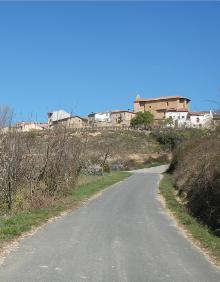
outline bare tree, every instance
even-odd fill
[[[69,134],[65,128],[57,128],[53,130],[49,130],[40,136],[34,133],[25,133],[14,131],[10,131],[0,134],[0,203],[7,206],[8,211],[12,210],[16,197],[16,193],[25,190],[24,195],[28,191],[29,198],[34,203],[38,196],[51,197],[60,193],[66,194],[69,188],[73,188],[76,182],[82,168],[85,164],[86,160],[86,152],[87,140],[84,138],[78,138]]]
[[[5,128],[3,127],[7,127],[11,125],[13,113],[11,109],[7,106],[0,106],[0,129]]]
[[[23,176],[23,147],[22,136],[16,132],[9,132],[6,134],[1,134],[0,139],[0,191],[1,197],[4,197],[6,203],[9,210],[11,210],[13,202],[13,197],[16,192],[18,188],[18,185],[21,180]]]

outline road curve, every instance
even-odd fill
[[[82,207],[53,223],[48,224],[42,228],[33,236],[22,240],[19,248],[8,256],[4,264],[0,268],[0,281],[8,282],[63,281],[70,281],[79,282],[83,281],[100,282],[111,282],[116,281],[120,282],[165,281],[191,281],[205,282],[220,281],[220,273],[218,269],[211,265],[197,249],[183,237],[176,227],[172,219],[167,215],[158,199],[158,188],[159,174],[165,167],[158,168],[146,169],[139,171],[124,181],[114,185],[105,190],[102,195],[88,202]]]

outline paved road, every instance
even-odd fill
[[[77,210],[61,219],[42,228],[33,236],[22,240],[19,249],[9,255],[5,263],[0,269],[0,281],[20,282],[45,281],[74,281],[110,282],[117,281],[121,282],[164,281],[202,281],[207,282],[220,281],[220,272],[209,263],[198,250],[191,245],[180,233],[176,228],[173,221],[166,214],[157,197],[157,186],[160,172],[165,167],[139,171],[126,180],[107,189],[100,197],[96,198]]]

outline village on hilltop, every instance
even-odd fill
[[[132,118],[134,118],[138,112],[151,112],[154,117],[155,124],[160,125],[165,124],[170,127],[183,127],[206,128],[220,123],[220,114],[212,111],[206,112],[208,111],[191,112],[189,108],[190,100],[189,98],[178,96],[166,96],[155,98],[142,98],[138,95],[133,103],[133,111],[129,110],[115,110],[95,113],[93,112],[85,117],[71,114],[63,110],[59,110],[48,113],[48,123],[28,122],[17,122],[15,126],[17,130],[21,131],[42,130],[49,128],[53,128],[56,126],[61,125],[67,128],[79,129],[88,128],[130,128]],[[164,122],[169,119],[169,124]]]

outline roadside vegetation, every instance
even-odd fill
[[[193,216],[189,212],[186,205],[184,203],[181,198],[178,198],[172,179],[172,178],[169,174],[165,174],[163,179],[161,180],[159,189],[161,194],[164,198],[166,203],[167,208],[170,210],[177,220],[183,227],[192,237],[194,239],[198,242],[200,246],[206,250],[214,259],[220,265],[220,237],[213,234],[209,227],[205,225],[200,222]]]
[[[94,133],[96,135],[89,135],[87,145],[88,159],[90,159],[92,163],[98,163],[105,167],[105,169],[110,170],[129,170],[152,166],[152,165],[157,164],[163,164],[169,162],[170,152],[169,154],[169,149],[167,149],[161,144],[153,137],[144,131],[102,131]]]
[[[16,213],[12,215],[6,215],[0,219],[0,251],[5,243],[10,241],[16,238],[26,232],[30,231],[34,227],[38,226],[52,218],[56,216],[59,216],[62,212],[73,209],[81,204],[81,202],[87,199],[93,195],[109,186],[118,182],[130,176],[130,174],[126,172],[115,172],[111,173],[108,173],[101,176],[87,176],[83,175],[79,177],[78,184],[70,189],[68,195],[65,197],[60,198],[53,202],[50,206],[42,208],[32,208]]]
[[[172,211],[179,221],[204,248],[206,248],[220,263],[220,131],[218,127],[217,128],[208,130],[188,130],[172,132],[157,132],[155,135],[158,141],[171,148],[172,152],[172,160],[169,168],[165,176],[160,185],[160,190],[166,201],[167,207]]]
[[[39,225],[64,211],[71,209],[100,190],[129,176],[124,170],[153,166],[167,162],[169,154],[156,139],[141,131],[122,131],[79,132],[68,130],[62,127],[57,127],[52,130],[20,132],[10,127],[12,113],[8,107],[1,107],[0,112],[0,245]],[[8,126],[8,131],[3,129]]]
[[[101,176],[105,173],[109,173],[115,171],[128,170],[138,168],[154,166],[163,163],[167,161],[167,154],[162,151],[159,144],[146,135],[141,133],[127,132],[103,132],[98,135],[92,136],[86,133],[78,135],[61,128],[57,128],[53,130],[44,131],[43,133],[33,132],[24,133],[15,131],[10,131],[6,133],[0,132],[0,216],[9,215],[13,215],[17,213],[34,209],[48,208],[60,198],[65,198],[79,183],[81,177]]]

